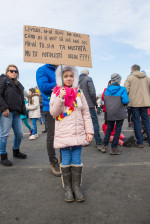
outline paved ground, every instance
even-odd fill
[[[23,160],[19,160],[12,157],[12,148],[13,135],[11,134],[8,140],[8,155],[10,160],[14,163],[13,167],[7,168],[0,165],[0,216],[0,224],[88,224],[150,224],[150,148],[145,141],[145,149],[118,147],[123,150],[121,156],[111,156],[109,153],[103,154],[95,148],[94,141],[87,147],[83,148],[82,160],[84,164],[83,181],[82,187],[87,200],[83,203],[74,202],[70,204],[64,201],[64,193],[61,184],[61,178],[53,176],[50,172],[46,149],[46,134],[40,134],[44,127],[38,124],[39,138],[33,141],[29,141],[26,127],[24,127],[24,136],[21,148],[23,152],[27,153],[29,159]],[[132,128],[127,128],[127,121],[125,121],[122,132],[127,136],[134,134]],[[100,125],[103,121],[103,115],[100,115]]]

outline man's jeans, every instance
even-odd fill
[[[53,146],[54,141],[54,137],[55,121],[54,119],[49,112],[45,111],[43,111],[43,112],[45,119],[46,123],[47,137],[47,150],[49,158],[49,161],[52,162],[52,160],[56,157],[55,150]]]
[[[101,145],[102,143],[102,141],[99,130],[99,122],[97,117],[95,108],[93,107],[91,108],[89,108],[92,121],[94,129],[94,137],[96,141],[96,145]]]
[[[74,164],[75,165],[81,165],[81,157],[82,147],[80,146],[73,146],[71,147],[61,148],[62,158],[62,164],[63,166],[68,165]]]
[[[123,123],[124,120],[117,120],[116,123],[115,133],[114,136],[111,146],[112,149],[117,147],[121,131]],[[107,121],[107,128],[103,142],[103,143],[106,147],[108,145],[111,133],[113,131],[114,127],[115,121]]]
[[[13,149],[19,149],[23,135],[22,122],[20,116],[20,115],[17,111],[13,111],[12,113],[11,111],[9,117],[5,117],[2,112],[0,116],[0,154],[6,154],[6,151],[7,139],[9,135],[11,128],[13,129],[14,133]]]
[[[140,117],[142,118],[142,121],[147,135],[149,144],[150,144],[150,125],[148,115],[147,108],[145,107],[130,107],[132,115],[132,117],[134,125],[134,131],[137,142],[137,144],[143,144],[143,138],[141,130],[141,126]]]

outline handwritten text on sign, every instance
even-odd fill
[[[28,25],[24,26],[24,61],[27,62],[32,62],[52,64],[60,65],[58,64],[86,67],[92,67],[90,44],[90,42],[89,35],[82,34],[76,33],[60,30],[41,27],[31,26],[26,26]]]

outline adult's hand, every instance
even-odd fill
[[[7,109],[3,111],[3,115],[6,117],[9,117],[10,112],[9,109]]]

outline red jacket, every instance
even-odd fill
[[[101,97],[104,102],[104,98],[105,92],[107,88],[105,88],[102,94],[102,97]],[[106,107],[107,106],[103,105],[103,112],[106,112]]]

